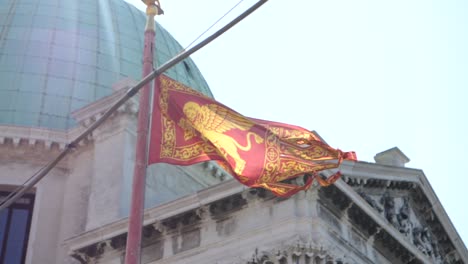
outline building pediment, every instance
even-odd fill
[[[360,162],[343,166],[344,175],[342,180],[372,208],[375,214],[385,221],[387,225],[396,231],[408,242],[435,263],[463,263],[462,259],[468,259],[467,250],[436,196],[423,172],[419,170],[393,166],[386,164],[379,164]]]

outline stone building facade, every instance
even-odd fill
[[[468,252],[421,170],[403,167],[408,160],[397,147],[377,154],[375,163],[345,161],[340,168],[345,176],[331,187],[315,186],[288,199],[276,197],[262,189],[250,189],[240,185],[215,164],[209,162],[187,167],[180,167],[161,164],[151,168],[147,180],[147,208],[144,222],[142,263],[246,263],[296,263],[467,263]],[[130,101],[36,187],[34,211],[29,238],[26,263],[124,263],[128,206],[124,200],[129,198],[129,180],[132,176],[126,169],[132,167],[133,143],[135,136],[135,101]],[[115,85],[116,92],[72,113],[81,126],[67,133],[59,134],[28,128],[16,128],[3,135],[1,147],[2,162],[1,167],[9,182],[19,184],[46,162],[60,150],[60,142],[44,143],[46,138],[53,140],[62,137],[64,142],[90,124],[132,84],[132,80],[124,80]],[[321,176],[326,177],[332,172],[324,172]],[[296,183],[301,184],[302,178],[298,178]]]
[[[204,165],[207,170],[203,176],[216,178],[220,183],[146,210],[145,220],[142,263],[237,263],[241,264],[262,263],[286,264],[293,263],[467,263],[468,252],[421,170],[403,167],[408,159],[397,147],[375,155],[376,163],[346,161],[341,167],[344,176],[336,184],[325,188],[314,185],[311,189],[287,199],[275,197],[270,193],[261,189],[248,189],[227,176],[216,177],[224,173],[218,167],[208,164]],[[84,232],[64,242],[67,252],[82,263],[122,263],[124,256],[127,222],[125,218]],[[326,177],[332,173],[325,172],[322,176]],[[300,177],[296,183],[302,183]]]
[[[344,175],[335,185],[325,188],[315,186],[288,199],[278,198],[261,189],[246,189],[212,161],[184,167],[157,164],[150,166],[147,174],[142,263],[249,263],[301,264],[326,263],[468,263],[468,252],[421,170],[404,168],[408,158],[395,147],[375,156],[376,163],[358,162],[344,162],[340,168]],[[84,0],[68,2],[52,0],[0,0],[0,200],[4,199],[58,155],[65,146],[92,123],[140,77],[144,14],[121,0]],[[7,210],[0,213],[0,263],[54,264],[73,263],[122,263],[124,259],[134,155],[137,107],[133,98],[61,162],[25,196]],[[212,97],[208,86],[193,61],[188,59],[169,70],[169,76]],[[159,24],[156,30],[156,62],[162,64],[183,49]],[[327,177],[332,173],[327,171],[321,177]]]

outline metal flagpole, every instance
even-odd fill
[[[137,126],[136,151],[132,189],[131,202],[125,260],[125,264],[140,264],[142,227],[144,209],[145,189],[145,185],[148,151],[148,140],[150,97],[151,81],[142,88],[139,99],[139,108]],[[147,19],[144,36],[143,65],[142,76],[145,77],[153,71],[153,64],[155,36],[155,22],[154,17],[163,13],[158,0],[142,0],[147,6],[146,11]]]

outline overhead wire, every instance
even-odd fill
[[[231,8],[223,15],[218,19],[204,31],[189,44],[182,50],[179,53],[179,54],[186,50],[191,46],[199,39],[204,35],[217,24],[223,19],[236,8],[245,0],[241,0]]]

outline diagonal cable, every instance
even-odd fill
[[[223,19],[230,13],[245,0],[241,0],[236,4],[223,15],[210,26],[197,37],[180,52],[180,53],[184,51],[192,45],[205,34],[217,24]]]

